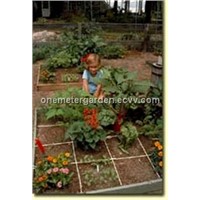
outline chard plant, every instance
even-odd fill
[[[130,147],[138,136],[139,134],[135,126],[130,122],[126,122],[122,125],[121,129],[121,133],[118,137],[120,141],[120,143],[119,147],[123,152],[128,153],[127,149]]]
[[[135,127],[129,122],[125,122],[126,113],[130,109],[134,110],[141,106],[138,100],[143,97],[145,97],[151,84],[150,81],[138,81],[136,72],[130,72],[123,68],[113,68],[109,67],[104,69],[103,73],[104,75],[101,81],[102,87],[107,97],[111,97],[116,101],[109,103],[111,104],[106,104],[108,110],[112,110],[117,116],[113,127],[115,132],[118,133],[119,138],[120,142],[120,148],[127,150],[138,136],[139,135]],[[129,99],[132,101],[123,102],[122,100],[120,103],[119,99]]]
[[[139,101],[136,100],[140,98],[144,97],[148,90],[151,84],[148,80],[141,81],[137,79],[137,73],[133,72],[130,72],[122,67],[121,68],[117,68],[107,67],[108,68],[104,68],[103,73],[104,75],[100,82],[97,81],[97,83],[101,83],[106,96],[111,97],[115,99],[114,103],[111,103],[110,108],[116,113],[125,114],[129,108],[135,110],[139,105]],[[125,103],[117,101],[124,98],[125,99],[130,99],[132,100]]]

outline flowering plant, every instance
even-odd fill
[[[41,81],[46,83],[47,82],[54,82],[55,80],[55,73],[50,71],[46,69],[42,69],[40,73],[40,79]]]
[[[163,170],[162,172],[163,164],[163,147],[161,143],[159,142],[161,141],[155,141],[154,144],[154,149],[151,153],[150,155],[150,159],[151,159],[155,168],[155,169],[162,178],[163,175]]]
[[[94,149],[96,148],[99,141],[102,141],[106,139],[107,133],[99,123],[98,116],[98,110],[94,108],[93,109],[85,108],[83,111],[83,121],[79,120],[72,123],[71,123],[69,127],[65,133],[65,139],[71,138],[71,140],[75,141],[77,145],[85,150]]]
[[[33,188],[36,194],[37,193],[41,193],[48,189],[53,188],[58,188],[58,189],[62,188],[70,183],[71,178],[73,174],[68,167],[70,160],[70,153],[66,152],[67,153],[62,153],[60,154],[56,157],[51,156],[47,156],[42,160],[37,162],[35,167],[33,183]]]

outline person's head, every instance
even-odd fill
[[[96,54],[91,53],[93,54],[89,54],[89,56],[87,58],[86,63],[87,67],[86,65],[87,70],[89,70],[92,75],[96,75],[97,71],[99,70],[101,66],[101,63],[100,56]]]

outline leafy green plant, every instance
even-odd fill
[[[56,68],[63,67],[63,68],[67,68],[72,66],[72,62],[74,61],[75,62],[78,60],[73,60],[73,57],[65,51],[63,50],[61,51],[54,53],[56,54],[51,55],[51,57],[46,60],[44,64],[44,67],[50,70],[52,70]]]
[[[62,153],[57,156],[50,156],[50,155],[45,157],[41,160],[37,162],[34,171],[33,188],[35,193],[42,193],[46,191],[48,189],[54,188],[55,189],[60,189],[70,184],[71,179],[73,175],[73,172],[71,172],[69,164],[70,162],[70,153],[66,152],[67,153]]]
[[[141,121],[136,121],[137,124],[140,125],[139,132],[142,134],[155,137],[161,137],[163,133],[163,118],[162,113],[163,115],[163,109],[162,104],[163,106],[162,88],[162,84],[161,82],[156,86],[152,86],[150,87],[146,96],[148,98],[152,98],[159,100],[154,103],[146,103],[144,106],[145,118]]]
[[[92,155],[87,155],[80,161],[83,163],[90,163],[93,168],[84,172],[82,175],[83,175],[83,183],[87,185],[87,186],[91,186],[93,184],[102,184],[106,183],[110,181],[116,181],[117,179],[117,175],[115,170],[111,167],[110,168],[111,159],[104,155],[103,154],[102,158],[95,159]]]
[[[45,115],[47,120],[56,120],[61,122],[67,127],[72,122],[79,120],[83,121],[83,116],[84,104],[79,103],[75,103],[73,102],[75,98],[79,99],[88,97],[88,95],[86,92],[79,88],[69,88],[68,90],[64,91],[56,92],[54,96],[52,97],[53,101],[54,99],[56,100],[52,102],[47,105],[45,111]],[[87,105],[91,107],[93,106],[91,105]]]
[[[140,121],[136,121],[137,124],[141,126],[141,127],[138,128],[138,131],[141,133],[139,134],[143,134],[147,136],[158,137],[160,137],[163,133],[163,119],[162,117],[156,120],[156,122],[153,118],[152,120],[152,116],[149,116],[149,115],[145,117],[143,121],[145,122]]]
[[[135,126],[130,122],[126,122],[122,124],[121,129],[121,133],[118,137],[120,141],[120,149],[125,150],[127,150],[133,143],[138,136],[139,135]]]
[[[120,45],[116,45],[112,44],[113,45],[108,45],[102,48],[100,53],[102,56],[103,57],[109,59],[123,58],[125,53],[125,51],[124,47]]]
[[[101,83],[106,96],[111,97],[114,99],[114,104],[112,101],[109,107],[116,113],[120,113],[121,114],[126,113],[128,109],[134,109],[138,108],[139,102],[136,100],[144,96],[147,92],[151,84],[150,81],[141,81],[137,80],[137,74],[134,72],[130,72],[122,67],[120,68],[105,67],[103,71],[103,77],[100,82],[97,81],[97,84]],[[118,100],[120,99],[127,99],[126,103]],[[129,102],[128,99],[132,99]]]
[[[109,165],[107,164],[111,163],[111,159],[108,157],[104,155],[100,158],[96,159],[95,159],[93,155],[85,155],[81,160],[80,158],[80,162],[83,163],[91,163],[93,165]]]
[[[93,184],[104,184],[110,182],[118,180],[116,172],[113,168],[105,168],[101,166],[98,168],[94,168],[90,170],[85,171],[83,174],[83,183],[87,185],[87,186],[91,186]],[[98,169],[100,170],[95,170]]]
[[[105,127],[111,125],[113,125],[115,122],[117,118],[116,115],[112,110],[102,109],[98,114],[98,118],[100,125]]]
[[[56,51],[59,47],[59,45],[58,44],[50,43],[41,43],[33,45],[33,63],[37,62],[36,61],[48,58],[49,56],[55,52],[56,52]]]
[[[107,135],[104,129],[100,126],[96,127],[98,128],[93,128],[84,121],[76,121],[78,122],[73,122],[69,127],[65,133],[65,139],[68,139],[69,137],[79,145],[79,144],[81,145],[80,147],[85,149],[86,150],[91,149],[95,149],[96,148],[99,141],[105,140],[105,139]]]
[[[78,82],[80,78],[78,74],[66,74],[62,75],[62,82]]]

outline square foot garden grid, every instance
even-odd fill
[[[151,147],[151,141],[144,137],[139,137],[128,150],[128,154],[122,151],[118,147],[119,143],[116,135],[111,135],[106,138],[106,140],[99,143],[98,150],[94,151],[86,151],[78,148],[74,142],[70,140],[63,142],[64,140],[65,129],[61,126],[57,124],[45,124],[37,123],[37,108],[35,113],[34,136],[34,140],[37,136],[43,144],[47,155],[55,156],[59,154],[59,153],[68,152],[72,155],[72,159],[70,165],[71,170],[74,174],[70,183],[66,188],[60,189],[48,190],[43,194],[122,194],[151,194],[149,193],[159,194],[163,194],[163,182],[161,177],[156,172],[147,152],[148,152]],[[43,156],[38,147],[33,145],[33,157],[34,163],[38,162]]]

